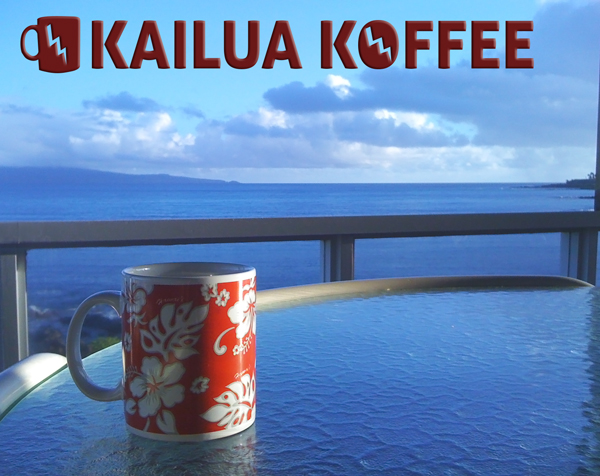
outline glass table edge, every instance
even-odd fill
[[[484,290],[489,288],[526,289],[546,289],[551,288],[562,289],[588,287],[593,288],[592,284],[575,278],[549,275],[511,275],[489,276],[465,276],[412,277],[364,279],[322,283],[278,288],[261,291],[257,292],[257,311],[268,311],[291,307],[299,305],[355,297],[371,297],[383,294],[393,293],[417,293],[422,292],[464,290],[470,289]]]

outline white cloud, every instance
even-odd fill
[[[190,146],[195,144],[195,136],[190,133],[182,137],[179,133],[174,133],[169,144],[169,148],[175,148],[185,146]]]
[[[339,98],[343,99],[351,94],[350,90],[351,84],[349,80],[341,76],[329,74],[326,78],[325,83],[328,87],[330,87],[333,91]]]
[[[286,113],[282,111],[276,110],[271,110],[264,108],[259,108],[258,112],[257,123],[259,125],[266,128],[278,127],[283,129],[288,128]]]
[[[434,123],[428,120],[428,115],[426,114],[409,112],[395,112],[384,109],[379,109],[374,112],[375,117],[380,120],[392,120],[397,128],[402,124],[406,124],[412,128],[419,130],[427,129],[431,130],[435,129]]]
[[[562,180],[566,177],[584,176],[593,169],[594,153],[591,147],[546,147],[522,148],[507,146],[487,146],[453,142],[434,123],[430,115],[382,109],[376,111],[296,114],[264,109],[240,116],[225,122],[202,120],[193,134],[181,134],[174,119],[165,112],[128,114],[100,111],[84,113],[38,113],[0,114],[0,121],[10,126],[0,129],[0,156],[2,165],[33,165],[48,164],[87,167],[118,171],[128,170],[219,178],[252,182],[268,181],[266,177],[280,177],[271,180],[288,182],[291,169],[296,181],[322,181],[338,170],[338,180],[375,181],[500,181]],[[241,120],[251,128],[244,133],[226,132],[228,125]],[[246,170],[243,176],[237,176],[240,169]],[[26,129],[28,133],[26,139],[21,131]]]

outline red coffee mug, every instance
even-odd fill
[[[67,334],[67,360],[73,380],[82,392],[90,398],[103,401],[124,399],[126,425],[131,433],[154,439],[173,441],[201,441],[228,436],[242,431],[252,425],[255,419],[256,364],[256,315],[255,311],[256,281],[255,269],[248,266],[224,263],[166,263],[127,268],[123,272],[123,292],[106,291],[90,296],[76,310]],[[80,335],[86,314],[97,304],[109,304],[121,315],[124,379],[113,389],[102,388],[93,383],[84,370],[80,350]]]
[[[39,70],[52,73],[63,73],[77,70],[80,65],[80,21],[79,17],[49,16],[38,18],[37,25],[29,25],[22,33],[20,42],[22,54],[29,60],[38,62]],[[38,53],[30,56],[25,47],[25,36],[31,30],[35,30],[38,38]]]

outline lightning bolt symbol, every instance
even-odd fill
[[[62,47],[60,41],[60,35],[56,35],[56,39],[52,33],[52,25],[47,25],[47,31],[49,42],[49,46],[56,45],[57,56],[62,56],[66,65],[67,63],[67,49]]]
[[[391,61],[392,55],[391,47],[385,47],[383,40],[384,39],[380,37],[375,40],[374,41],[373,36],[372,27],[370,27],[366,30],[368,45],[371,46],[377,43],[380,54],[385,53],[387,54],[389,60]]]

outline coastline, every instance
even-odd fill
[[[559,183],[545,184],[537,186],[537,188],[563,188],[572,189],[591,190],[595,190],[596,186],[596,181],[595,177],[589,177],[585,179],[577,179],[567,180],[563,183]]]

